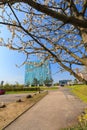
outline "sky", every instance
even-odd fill
[[[24,84],[25,69],[25,65],[24,65],[19,68],[15,65],[17,64],[19,66],[24,62],[25,58],[24,54],[20,53],[16,52],[18,51],[9,50],[9,49],[5,47],[1,47],[0,45],[0,82],[3,81],[5,82],[3,83],[15,84],[17,82],[21,84]],[[73,75],[72,77],[68,72],[61,73],[57,73],[57,71],[58,69],[56,64],[52,65],[51,64],[52,77],[54,81],[55,82],[59,82],[59,80],[73,79]],[[0,25],[0,31],[3,33],[0,33],[0,37],[4,37],[4,39],[7,43],[7,39],[11,37],[9,31],[8,32],[4,26],[2,28],[2,25]],[[19,17],[22,18],[22,16]]]
[[[23,63],[25,59],[25,57],[23,53],[18,53],[17,51],[9,50],[8,48],[4,47],[0,47],[0,83],[3,79],[4,83],[15,84],[17,82],[21,84],[24,84],[25,70],[25,65],[22,65],[21,67],[17,67],[16,65],[20,66]],[[52,77],[54,81],[54,82],[58,82],[59,80],[68,79],[73,79],[73,75],[72,77],[68,72],[61,73],[57,73],[57,71],[58,69],[56,64],[52,64],[54,65],[51,65],[51,69]]]
[[[10,83],[15,84],[13,83],[18,82],[22,84],[24,83],[24,74],[25,66],[19,67],[21,68],[16,67],[16,63],[18,65],[22,64],[25,58],[23,54],[19,54],[17,51],[13,51],[3,47],[0,47],[0,83],[2,80],[6,83]]]

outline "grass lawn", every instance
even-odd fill
[[[75,85],[73,86],[69,86],[69,88],[70,88],[72,93],[73,93],[77,96],[83,101],[87,103],[87,85]]]
[[[37,91],[7,91],[6,94],[17,94],[30,93],[35,93]]]
[[[83,102],[87,103],[87,85],[73,85],[75,86],[71,86],[67,87],[70,88],[71,92],[81,99]],[[79,124],[78,125],[71,128],[66,128],[62,130],[87,130],[87,109],[85,109],[84,111],[84,115],[83,113],[82,115],[78,117]]]
[[[58,90],[58,86],[54,86],[52,87],[40,87],[41,90]]]

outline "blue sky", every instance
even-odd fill
[[[21,65],[25,59],[25,58],[24,54],[20,53],[16,52],[18,51],[9,50],[9,49],[4,47],[0,47],[0,83],[2,80],[6,83],[15,84],[13,83],[19,82],[20,84],[24,84],[25,67],[24,65],[20,67],[21,68],[16,67],[16,63],[17,65]],[[68,72],[61,73],[57,73],[57,71],[58,69],[56,64],[52,65],[51,64],[52,75],[54,82],[58,82],[59,80],[66,79],[73,79],[73,75],[72,77]]]
[[[24,62],[25,58],[25,56],[21,53],[17,53],[19,52],[10,50],[9,49],[4,47],[0,47],[0,83],[3,79],[4,82],[15,84],[13,83],[20,82],[18,83],[22,84],[24,83],[25,67],[24,65],[19,68],[15,66],[17,65],[15,64],[20,65]],[[58,70],[56,63],[55,65],[51,65],[52,73],[52,77],[54,81],[54,82],[58,82],[59,80],[68,79],[73,79],[73,75],[72,77],[68,72],[61,73],[57,73],[57,69]],[[0,37],[3,37],[7,44],[7,39],[10,38],[11,38],[11,34],[9,32],[5,27],[4,25],[3,28],[1,24],[0,27],[0,31],[1,29]],[[21,20],[23,18],[21,14],[20,17]]]
[[[18,65],[22,64],[22,62],[23,62],[25,58],[23,54],[20,54],[16,51],[12,51],[6,48],[2,47],[0,47],[0,81],[4,80],[5,82],[6,84],[6,82],[11,83],[15,83],[15,81],[16,81],[20,83],[24,83],[24,68],[25,70],[24,66],[20,67],[21,68],[16,67],[16,63]]]

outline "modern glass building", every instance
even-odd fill
[[[45,63],[41,65],[39,61],[37,62],[30,62],[26,63],[25,68],[25,85],[35,85],[35,83],[39,85],[41,85],[45,84],[45,83],[47,80],[52,82],[51,71],[49,61],[43,62]]]

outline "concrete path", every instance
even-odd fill
[[[55,91],[50,91],[49,94],[40,101],[33,107],[20,117],[10,125],[4,130],[60,130],[60,128],[63,128],[69,126],[74,123],[77,119],[77,116],[82,112],[84,107],[86,107],[87,106],[83,103],[81,101],[71,94],[69,92],[66,88],[60,88],[59,90]]]

